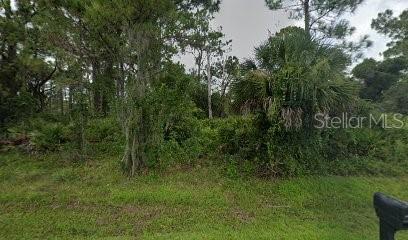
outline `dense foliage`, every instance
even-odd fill
[[[408,163],[404,157],[408,152],[408,128],[386,129],[378,124],[356,128],[316,128],[316,116],[320,114],[332,118],[341,117],[345,114],[364,117],[389,113],[407,114],[407,11],[395,18],[390,11],[382,12],[373,23],[373,28],[393,39],[383,60],[365,59],[349,73],[349,68],[359,48],[345,40],[354,30],[341,17],[346,11],[354,11],[362,1],[294,1],[294,18],[305,18],[305,28],[288,27],[273,35],[255,49],[255,59],[241,62],[238,58],[228,55],[230,44],[220,29],[212,28],[212,20],[220,5],[220,1],[174,0],[126,0],[14,1],[0,1],[0,124],[2,151],[16,147],[31,154],[50,152],[66,153],[72,161],[82,162],[97,154],[110,154],[116,157],[126,175],[133,176],[143,171],[196,164],[220,164],[230,176],[253,174],[265,176],[290,176],[308,174],[394,174],[403,172]],[[190,71],[173,59],[180,54],[193,54],[195,67]],[[284,8],[283,1],[265,1],[271,9]]]

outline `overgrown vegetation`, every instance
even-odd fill
[[[408,21],[408,9],[396,16],[388,9],[372,21],[372,28],[392,39],[382,59],[362,59],[362,51],[371,44],[366,35],[358,42],[348,42],[355,29],[343,18],[347,12],[354,12],[364,1],[302,0],[266,0],[264,4],[272,10],[283,9],[291,11],[291,18],[304,20],[304,27],[287,27],[273,34],[255,49],[254,59],[240,59],[230,55],[231,42],[212,22],[222,3],[218,0],[64,0],[0,0],[0,193],[0,238],[14,239],[41,238],[72,238],[219,239],[375,239],[376,232],[370,198],[373,191],[382,191],[408,198],[405,181],[408,175]],[[175,59],[184,54],[194,58],[193,69],[188,69]]]
[[[408,148],[406,128],[395,130],[379,128],[384,121],[373,126],[364,126],[357,129],[332,129],[316,127],[316,116],[322,114],[330,117],[379,115],[383,113],[397,113],[406,114],[405,83],[407,68],[405,25],[405,12],[396,18],[388,10],[372,22],[374,28],[394,39],[382,62],[368,58],[355,67],[351,78],[347,74],[347,68],[362,45],[346,44],[345,37],[352,33],[352,28],[344,21],[329,22],[328,16],[340,17],[347,10],[354,11],[362,1],[335,4],[307,1],[302,5],[293,5],[297,18],[305,17],[305,28],[290,27],[283,29],[256,48],[255,58],[240,63],[238,58],[226,55],[230,41],[224,40],[222,32],[212,29],[210,22],[219,8],[220,1],[174,1],[166,0],[129,2],[125,0],[112,2],[95,0],[55,2],[5,1],[1,3],[2,50],[1,121],[3,150],[18,147],[31,154],[49,152],[70,152],[74,160],[84,161],[98,151],[117,153],[122,151],[121,164],[124,173],[130,176],[155,168],[162,169],[176,165],[192,165],[204,159],[225,165],[230,174],[282,177],[315,174],[359,175],[380,173],[403,174],[407,162],[403,157]],[[172,57],[179,53],[194,53],[196,69],[188,73],[181,64],[171,62]],[[269,8],[288,8],[278,1],[266,1]]]

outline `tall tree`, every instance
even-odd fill
[[[215,32],[211,32],[207,35],[205,45],[205,52],[207,59],[206,75],[207,79],[208,101],[208,113],[209,119],[213,119],[212,102],[213,75],[212,71],[214,62],[213,59],[215,57],[221,57],[226,51],[231,41],[225,41],[222,39],[224,36],[221,32],[217,31]]]
[[[294,19],[304,19],[304,28],[307,34],[311,35],[313,33],[319,33],[326,37],[342,39],[345,36],[353,32],[354,28],[350,27],[348,22],[341,18],[344,13],[349,12],[354,12],[357,8],[364,0],[310,0],[291,0],[287,1],[279,0],[265,0],[268,7],[272,10],[282,9],[290,12],[290,17]]]
[[[187,52],[193,55],[196,67],[194,71],[195,75],[201,80],[201,77],[206,58],[205,57],[208,36],[217,34],[222,36],[221,32],[218,32],[211,28],[210,23],[214,18],[214,14],[219,11],[220,4],[220,0],[212,1],[214,0],[207,0],[202,2],[201,0],[202,4],[198,4],[199,0],[195,3],[191,3],[190,7],[187,8],[190,10],[186,12],[181,19],[184,19],[186,24],[185,26],[187,31],[183,31],[184,35],[180,37],[182,41],[181,43],[183,52]]]
[[[116,2],[97,1],[87,8],[86,20],[100,35],[99,40],[105,44],[104,49],[110,51],[108,57],[116,60],[124,68],[121,76],[125,82],[125,93],[122,99],[118,99],[120,103],[119,112],[126,140],[125,150],[122,160],[122,167],[128,175],[132,176],[147,165],[147,150],[157,136],[155,132],[155,120],[146,101],[152,85],[161,69],[161,62],[166,58],[165,45],[168,36],[166,30],[161,26],[171,26],[172,14],[176,12],[176,7],[172,2],[167,0],[143,1],[131,1],[121,0]]]
[[[1,104],[9,104],[13,105],[20,100],[25,101],[29,99],[22,100],[23,96],[31,97],[33,105],[30,105],[31,110],[23,109],[19,107],[15,106],[13,108],[5,106],[1,109],[9,109],[5,112],[2,112],[0,122],[4,123],[6,118],[12,119],[15,114],[10,111],[14,108],[15,113],[22,112],[40,111],[45,108],[47,97],[47,85],[55,75],[57,71],[57,66],[55,61],[48,60],[53,57],[43,33],[42,35],[42,27],[45,19],[41,15],[42,9],[42,1],[5,0],[0,2],[0,94]]]
[[[217,85],[220,96],[221,106],[221,116],[226,116],[226,109],[228,105],[227,99],[227,95],[229,91],[231,85],[234,80],[238,78],[240,71],[240,66],[239,59],[234,56],[228,56],[224,57],[223,54],[213,68],[214,75],[217,79]]]
[[[303,30],[296,27],[290,27],[282,30],[275,36],[256,49],[256,58],[259,64],[259,69],[250,71],[241,79],[234,83],[233,87],[234,95],[234,104],[242,110],[253,112],[262,111],[272,121],[277,124],[283,124],[288,131],[301,128],[308,129],[313,129],[313,118],[316,113],[335,114],[340,110],[346,110],[352,105],[353,93],[353,85],[344,79],[344,72],[349,62],[349,58],[338,48],[326,46],[319,41],[311,39]]]
[[[404,10],[399,16],[395,17],[390,9],[385,11],[384,13],[379,13],[377,18],[372,21],[372,28],[385,35],[391,38],[391,42],[387,44],[388,48],[384,53],[385,59],[381,64],[386,64],[390,66],[389,70],[393,74],[394,78],[391,86],[384,91],[381,105],[388,111],[397,112],[404,114],[408,114],[407,105],[407,99],[406,94],[408,84],[407,83],[408,75],[407,77],[408,65],[408,10]]]
[[[386,10],[385,12],[379,13],[377,19],[372,20],[372,27],[380,33],[385,34],[393,40],[388,44],[388,50],[384,52],[385,57],[389,57],[402,56],[408,63],[408,10],[403,11],[398,17],[394,17],[392,10]]]
[[[219,10],[220,1],[206,0],[208,1],[202,1],[202,5],[192,4],[196,8],[188,16],[189,21],[188,26],[190,30],[186,32],[186,35],[182,43],[187,51],[191,53],[194,57],[196,67],[195,74],[200,81],[205,72],[207,88],[207,94],[208,116],[211,120],[213,118],[212,103],[212,96],[213,78],[212,74],[213,62],[213,58],[219,56],[227,47],[231,41],[223,41],[224,35],[222,29],[216,30],[211,27],[211,22],[214,18],[214,14]],[[205,64],[205,70],[203,67]]]
[[[314,161],[315,156],[321,149],[321,134],[325,131],[316,126],[316,118],[319,114],[333,116],[340,116],[342,112],[350,110],[354,103],[355,97],[354,84],[346,79],[344,72],[349,61],[348,57],[337,47],[329,46],[317,40],[313,39],[301,28],[289,27],[278,33],[256,49],[256,59],[258,63],[258,69],[250,71],[243,77],[237,80],[233,85],[234,103],[236,107],[244,113],[254,113],[259,132],[257,138],[261,139],[258,149],[266,149],[263,154],[256,155],[264,163],[263,168],[270,174],[291,174],[300,169],[292,168],[294,161],[301,168],[318,167]]]
[[[160,113],[164,110],[156,109],[150,101],[150,97],[153,92],[153,87],[164,70],[165,63],[169,61],[176,52],[178,47],[184,47],[180,42],[192,32],[189,25],[190,21],[180,19],[191,17],[190,13],[203,8],[208,1],[183,1],[161,0],[146,1],[142,0],[133,1],[123,0],[111,2],[100,0],[87,7],[86,20],[93,30],[98,32],[99,40],[108,54],[109,59],[113,59],[119,67],[118,76],[123,81],[125,92],[118,100],[119,104],[118,110],[126,139],[125,151],[122,160],[123,168],[128,175],[132,176],[147,166],[148,155],[149,149],[155,148],[162,135],[160,128]]]
[[[356,66],[352,71],[353,76],[362,83],[362,87],[360,91],[360,97],[364,99],[368,99],[374,101],[378,101],[382,98],[384,91],[388,90],[391,86],[397,82],[401,77],[403,75],[401,71],[406,68],[406,62],[400,57],[396,58],[392,58],[379,62],[373,59],[366,59],[361,63]]]
[[[387,111],[390,112],[394,112],[406,115],[408,115],[408,78],[403,78],[403,79],[392,86],[386,91],[385,90],[383,100],[380,105]]]

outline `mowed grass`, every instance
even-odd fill
[[[67,163],[57,155],[31,157],[16,153],[3,154],[0,157],[0,239],[207,239],[325,239],[330,240],[377,239],[378,222],[372,206],[372,196],[374,192],[381,191],[408,200],[408,177],[311,177],[286,180],[231,179],[224,176],[224,171],[215,166],[197,167],[187,170],[176,170],[165,173],[151,173],[132,179],[125,178],[119,171],[118,159],[114,157],[96,158],[80,164]],[[408,234],[402,232],[397,239],[408,239]]]

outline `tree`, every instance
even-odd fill
[[[308,34],[301,29],[294,27],[290,27],[283,30],[256,49],[256,58],[259,64],[259,69],[251,71],[243,78],[234,83],[234,102],[242,110],[252,112],[263,111],[271,121],[278,124],[282,122],[287,130],[295,129],[312,129],[314,124],[313,119],[316,113],[335,114],[342,110],[348,110],[352,104],[354,86],[344,78],[344,71],[349,62],[348,57],[338,48],[325,46],[318,41],[309,38]]]
[[[399,80],[402,75],[402,71],[406,66],[405,61],[401,58],[392,58],[379,62],[373,59],[366,59],[361,63],[356,66],[352,71],[353,76],[359,80],[363,85],[360,91],[360,97],[364,99],[368,99],[373,101],[377,101],[381,100],[384,91],[388,90],[389,88]]]
[[[129,176],[133,176],[139,171],[147,166],[147,152],[150,146],[154,146],[154,142],[157,136],[156,120],[147,100],[151,90],[151,86],[157,78],[159,72],[162,67],[161,63],[166,56],[165,48],[166,34],[166,30],[161,28],[161,24],[170,26],[172,14],[176,11],[175,5],[169,0],[139,1],[129,2],[125,0],[111,2],[99,1],[88,8],[88,21],[101,35],[100,40],[106,42],[105,49],[111,47],[117,51],[110,52],[109,59],[116,59],[124,68],[121,76],[125,82],[125,94],[119,101],[119,114],[126,139],[125,150],[122,160],[123,169]]]
[[[408,88],[408,83],[407,79],[404,79],[394,85],[384,93],[384,97],[382,102],[381,105],[386,111],[390,112],[394,112],[406,115],[408,114],[408,94],[407,96]]]
[[[124,87],[124,94],[118,98],[118,115],[121,120],[124,133],[126,139],[125,150],[122,160],[123,169],[131,177],[142,169],[147,167],[148,161],[148,152],[152,149],[156,148],[163,137],[161,126],[161,115],[166,110],[151,102],[151,96],[155,94],[154,87],[159,78],[166,70],[166,64],[177,51],[177,47],[185,47],[180,43],[192,32],[189,27],[190,21],[179,21],[185,17],[191,17],[191,12],[204,7],[208,1],[183,1],[161,0],[148,1],[140,0],[131,2],[124,0],[109,2],[100,0],[87,8],[86,20],[92,29],[98,33],[100,43],[108,54],[109,59],[114,59],[118,67],[118,77],[123,79]]]
[[[208,101],[208,113],[209,119],[213,119],[212,102],[212,87],[213,79],[212,70],[213,66],[212,58],[218,56],[222,56],[231,42],[232,41],[223,41],[222,38],[224,35],[220,32],[210,32],[207,37],[206,43],[206,47],[207,64],[206,75],[207,79]]]
[[[323,38],[327,38],[343,40],[342,45],[345,47],[352,49],[358,49],[364,46],[368,46],[372,43],[368,40],[368,36],[364,36],[359,44],[356,45],[344,40],[345,36],[352,34],[356,28],[350,26],[348,21],[341,18],[343,14],[350,12],[354,12],[357,8],[364,0],[349,0],[345,1],[331,0],[291,0],[287,1],[279,0],[265,0],[267,6],[272,10],[282,9],[290,12],[290,17],[294,19],[304,19],[304,26],[305,32],[309,35],[317,35]]]
[[[383,97],[381,105],[388,111],[397,112],[404,114],[408,113],[406,108],[407,104],[406,92],[407,90],[407,85],[408,55],[408,10],[403,11],[398,17],[394,17],[392,10],[386,10],[385,12],[379,13],[377,19],[372,20],[372,28],[385,35],[386,35],[393,40],[387,45],[388,49],[384,52],[385,60],[379,64],[389,75],[392,74],[392,78],[383,76],[380,81],[389,80],[386,88],[383,88]]]
[[[18,112],[35,112],[42,111],[46,104],[47,93],[46,92],[47,85],[57,72],[57,67],[55,62],[47,60],[51,55],[43,34],[41,34],[43,19],[40,13],[42,10],[41,5],[41,1],[14,1],[6,0],[0,2],[0,43],[0,100],[1,104],[10,104],[15,106],[14,113],[10,109],[5,112],[0,113],[1,117],[0,121],[3,125],[7,121],[18,120],[18,117],[11,117],[19,115]],[[17,102],[22,103],[27,100],[27,105],[29,105],[30,111],[17,107]],[[7,106],[3,106],[2,109],[7,109]]]
[[[111,55],[117,48],[114,44],[99,27],[92,18],[91,6],[90,2],[69,1],[65,2],[55,3],[54,8],[48,9],[48,16],[53,17],[55,22],[52,24],[47,24],[47,28],[49,39],[53,46],[59,58],[63,59],[67,56],[71,56],[80,60],[87,75],[85,80],[89,82],[89,88],[87,89],[91,95],[89,99],[92,106],[94,115],[107,115],[110,106],[114,99],[115,91],[115,83],[119,86],[117,77],[119,69],[115,60]],[[93,1],[93,4],[97,5],[98,1]],[[60,64],[64,65],[64,61]]]
[[[385,57],[389,57],[402,56],[405,58],[405,61],[408,61],[408,9],[402,12],[399,17],[394,17],[392,10],[387,10],[384,12],[378,14],[378,18],[372,21],[372,27],[380,33],[386,35],[393,40],[388,44],[389,49],[384,53]]]
[[[266,149],[263,156],[260,152],[257,157],[262,163],[263,171],[267,170],[268,174],[295,174],[305,168],[319,167],[316,157],[322,149],[323,136],[324,130],[316,128],[316,118],[317,114],[334,117],[339,116],[344,112],[350,112],[354,105],[356,98],[355,84],[347,80],[344,73],[350,58],[339,48],[326,45],[317,40],[312,38],[302,29],[294,27],[289,27],[270,38],[263,44],[256,49],[256,58],[258,66],[256,70],[251,70],[233,84],[233,100],[235,107],[245,114],[255,114],[255,125],[260,133],[260,149]]]
[[[58,76],[52,86],[58,86],[59,96],[68,91],[68,103],[71,118],[77,125],[80,147],[85,148],[84,130],[86,126],[86,120],[92,107],[96,115],[108,115],[110,105],[114,105],[114,109],[121,124],[125,138],[125,149],[121,162],[125,173],[131,176],[148,166],[149,152],[157,148],[167,129],[163,131],[164,112],[177,106],[169,106],[157,100],[161,104],[157,104],[151,99],[155,96],[162,96],[155,91],[161,91],[157,84],[166,72],[174,54],[187,48],[190,44],[194,45],[195,41],[188,41],[194,33],[194,15],[201,11],[213,12],[218,10],[219,1],[208,0],[202,1],[190,0],[186,1],[158,0],[149,1],[141,0],[131,1],[127,0],[109,1],[100,0],[84,1],[41,1],[43,21],[42,29],[53,57],[57,63]],[[204,51],[214,51],[205,44]],[[208,33],[218,37],[216,31]],[[59,102],[64,102],[64,97],[60,97]],[[54,20],[46,22],[45,17]]]
[[[393,17],[392,11],[388,10],[383,13],[379,13],[378,18],[373,20],[372,27],[381,33],[382,33],[388,36],[394,40],[388,44],[389,49],[384,52],[385,60],[381,61],[377,61],[373,59],[366,59],[355,67],[352,72],[354,77],[363,83],[363,86],[360,92],[360,96],[364,99],[367,99],[378,102],[382,100],[383,94],[401,79],[405,75],[404,70],[406,70],[408,66],[408,61],[406,47],[404,47],[407,43],[406,39],[408,35],[407,28],[408,11],[403,12],[398,18]]]
[[[227,95],[232,82],[239,76],[240,69],[240,65],[238,57],[233,56],[226,56],[228,57],[221,56],[219,61],[215,65],[213,68],[214,74],[213,74],[217,79],[217,83],[218,91],[220,95],[221,107],[221,116],[226,116],[226,109],[228,104],[227,99]]]
[[[212,72],[213,58],[222,55],[226,50],[231,42],[232,41],[223,41],[224,35],[221,28],[218,30],[214,30],[211,26],[211,22],[214,18],[214,14],[219,10],[220,1],[203,1],[203,4],[199,7],[196,6],[196,10],[189,15],[189,22],[188,26],[190,29],[186,34],[182,42],[182,46],[194,56],[196,67],[195,74],[200,81],[201,79],[204,64],[206,64],[205,70],[205,74],[207,86],[207,102],[208,116],[211,120],[213,118],[212,101],[212,85],[213,79]]]
[[[219,11],[220,1],[207,0],[205,1],[201,1],[201,4],[198,4],[199,1],[190,3],[195,7],[191,9],[188,6],[189,11],[184,14],[182,14],[185,25],[186,31],[183,31],[180,38],[181,42],[181,49],[183,53],[187,52],[192,54],[194,58],[196,66],[194,73],[200,80],[205,62],[205,55],[207,48],[208,39],[209,35],[213,35],[215,37],[221,37],[224,35],[219,31],[217,31],[211,28],[210,23],[214,18],[214,14]]]

